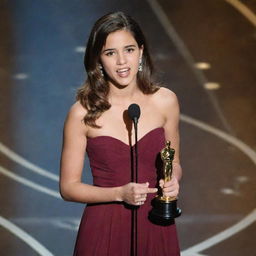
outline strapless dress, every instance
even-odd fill
[[[77,236],[74,252],[74,256],[131,256],[131,208],[123,202],[111,202],[109,203],[87,204],[84,211]],[[113,137],[107,136],[100,136],[93,138],[87,138],[87,152],[93,177],[93,185],[103,187],[113,187],[125,185],[131,181],[131,149],[134,148]],[[151,202],[156,194],[148,194],[146,202],[137,209],[137,221],[138,256],[179,256],[180,252],[175,224],[168,226],[161,226],[151,223],[148,217],[148,213],[152,209]],[[165,145],[165,136],[164,129],[162,127],[151,130],[138,141],[138,182],[141,183],[149,182],[149,187],[158,187],[158,174],[161,163],[160,152]]]

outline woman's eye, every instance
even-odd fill
[[[134,48],[127,48],[127,52],[130,53],[134,51]]]
[[[106,53],[106,56],[110,56],[114,55],[114,52],[112,51],[110,51]]]

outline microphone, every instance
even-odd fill
[[[139,105],[138,105],[134,103],[132,104],[128,107],[128,114],[130,118],[133,121],[135,125],[137,125],[139,117],[140,117],[140,109]]]

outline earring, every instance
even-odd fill
[[[142,63],[142,58],[139,59],[139,64],[138,71],[141,72],[142,72],[143,68]]]
[[[103,68],[101,64],[99,64],[99,66],[100,72],[102,77],[104,77]]]

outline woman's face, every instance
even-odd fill
[[[109,82],[118,86],[125,87],[132,84],[135,85],[136,81],[139,64],[140,57],[142,57],[143,49],[138,47],[138,45],[136,41],[130,32],[125,30],[120,30],[109,34],[106,40],[106,44],[104,46],[102,50],[100,59],[104,70],[108,77]]]

